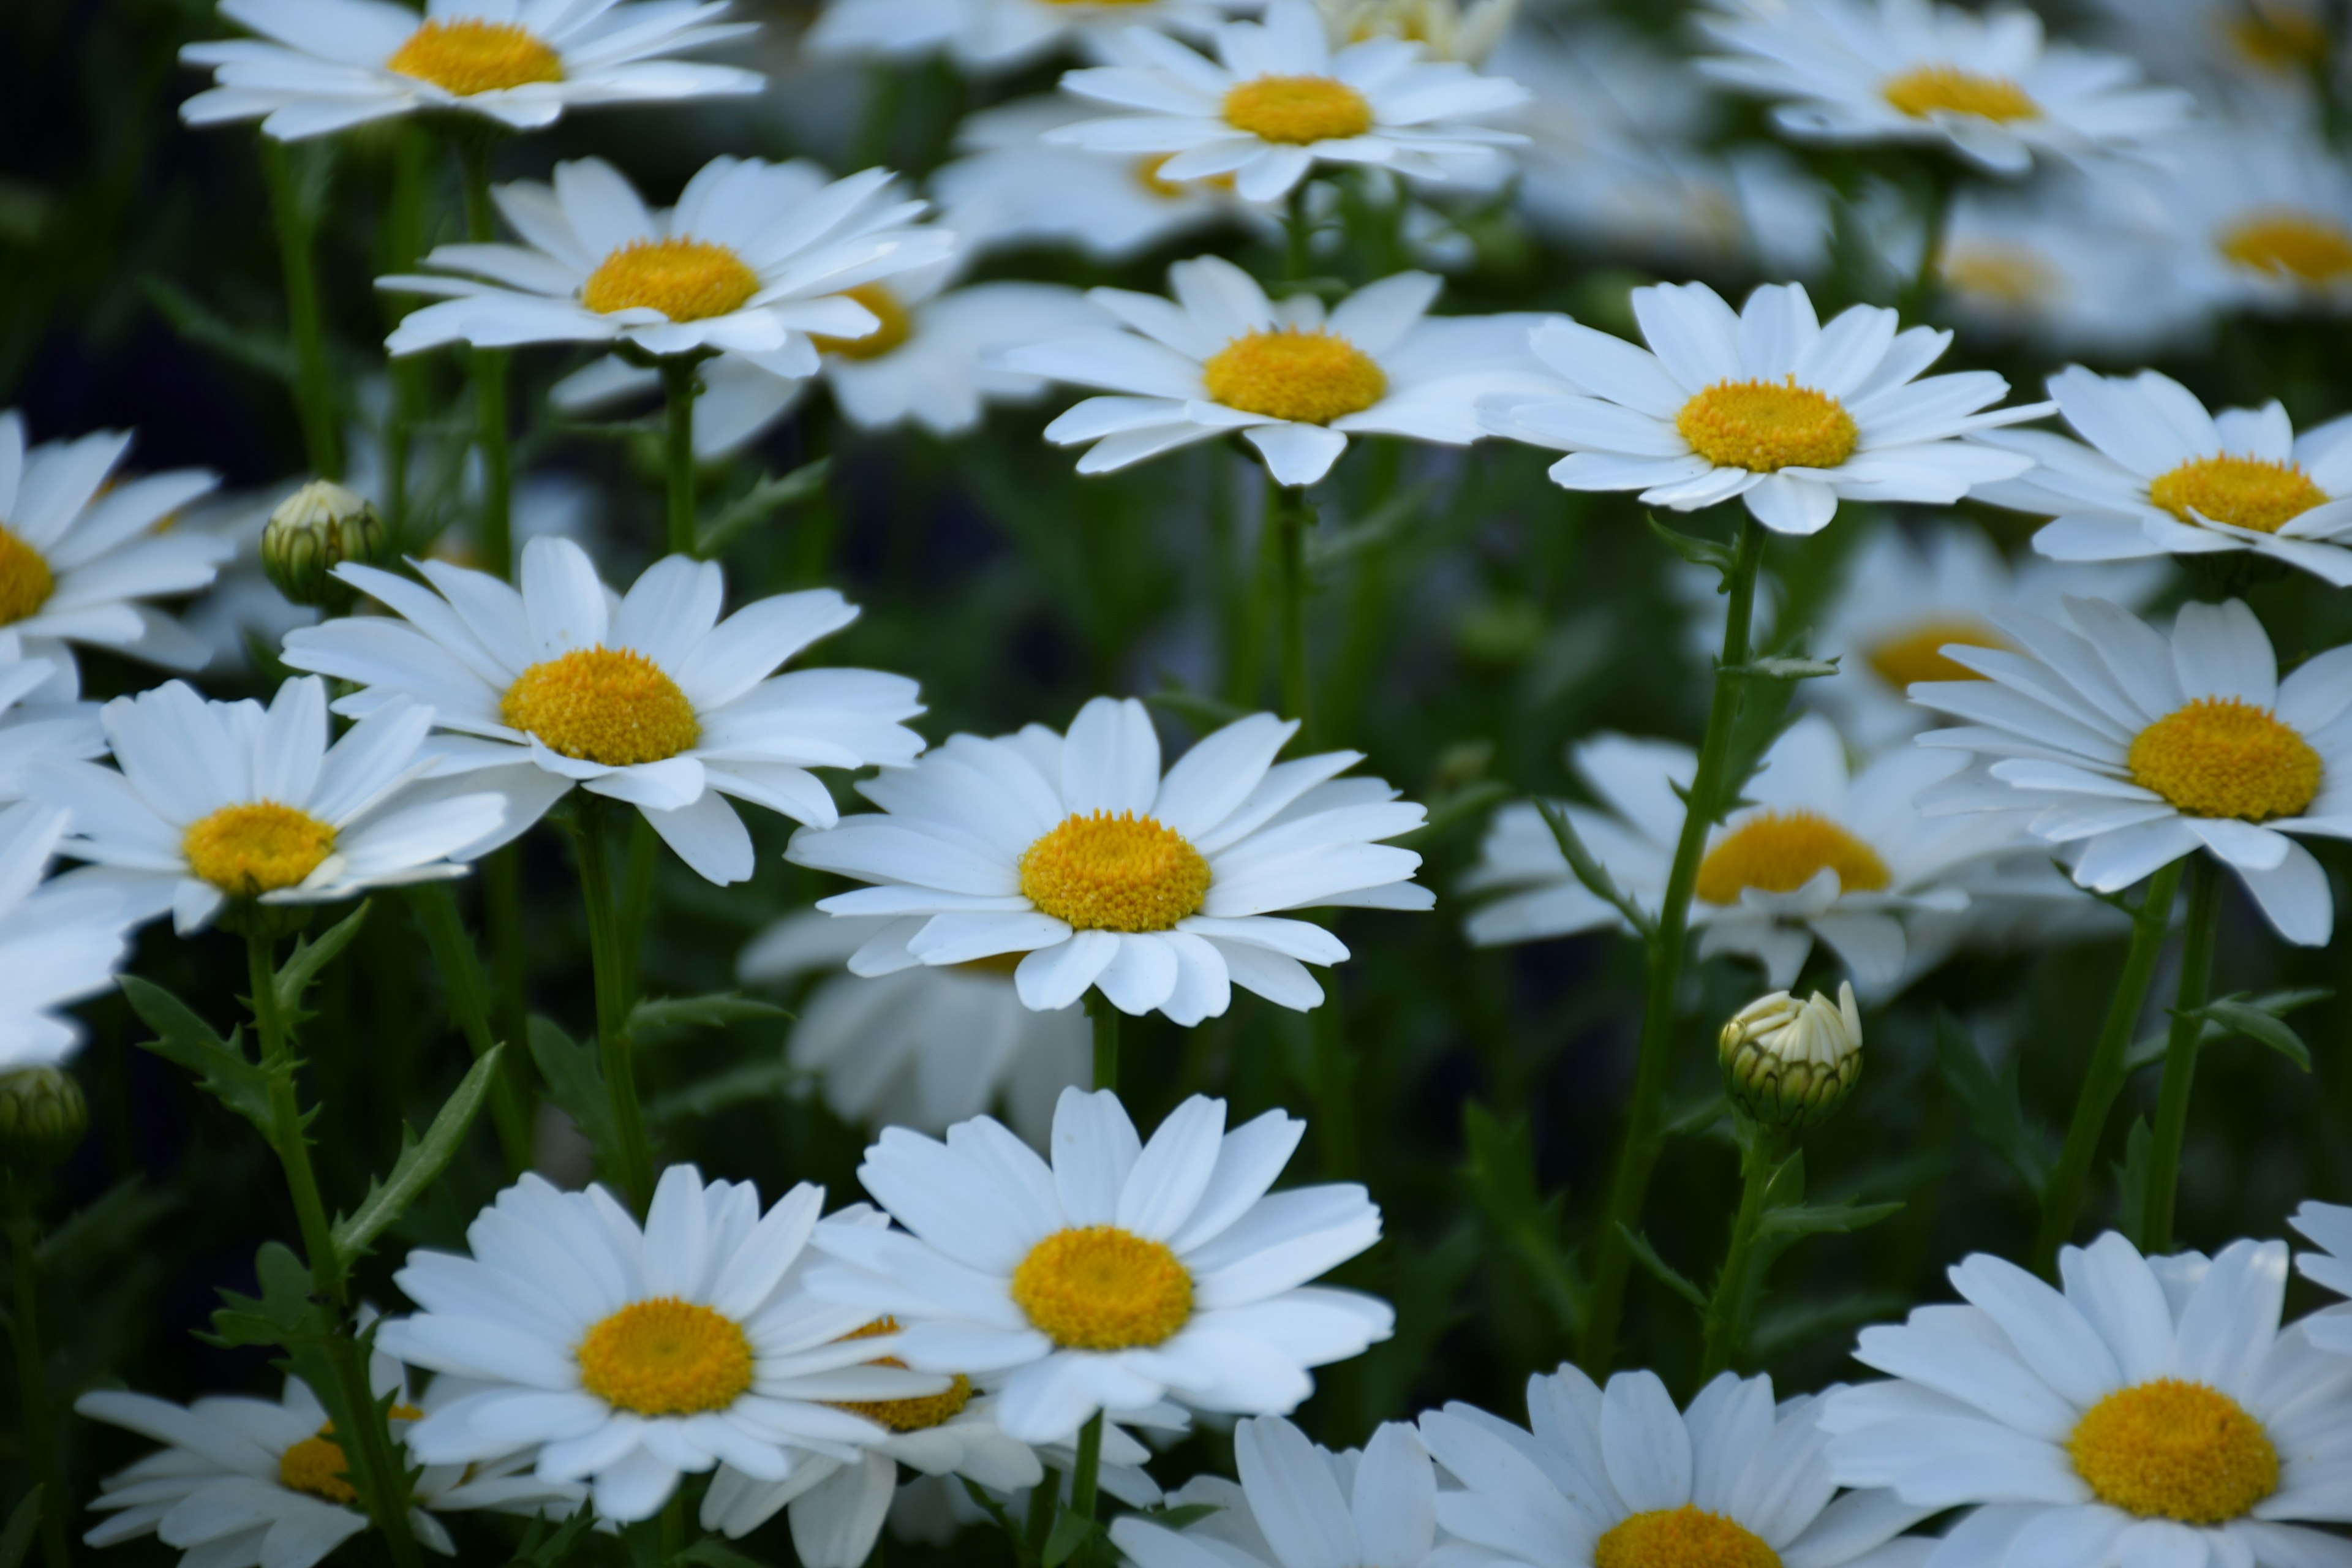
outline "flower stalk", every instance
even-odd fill
[[[508,400],[509,352],[478,348],[471,351],[478,424],[477,444],[483,461],[483,491],[478,543],[485,568],[504,580],[512,574],[511,504],[512,475]],[[495,240],[494,208],[490,187],[489,168],[494,143],[491,132],[467,126],[455,137],[462,174],[468,241],[485,245]]]
[[[673,554],[698,555],[697,478],[694,445],[694,404],[699,391],[698,355],[682,354],[664,357],[659,363],[667,408],[665,454],[667,501],[667,549]]]
[[[261,1041],[263,1068],[268,1077],[272,1144],[285,1171],[308,1263],[317,1292],[340,1310],[347,1305],[347,1285],[309,1151],[304,1116],[299,1108],[291,1029],[279,1001],[272,939],[257,921],[248,921],[246,933],[251,995],[248,1000]]]
[[[65,1524],[68,1504],[56,1450],[56,1424],[49,1405],[46,1353],[39,1324],[39,1224],[34,1206],[31,1178],[20,1173],[10,1177],[8,1228],[11,1251],[14,1321],[11,1326],[19,1385],[21,1436],[27,1466],[40,1492],[40,1534],[44,1568],[68,1568],[71,1553]]]
[[[1085,1007],[1092,1026],[1092,1089],[1117,1090],[1118,1080],[1120,1035],[1120,1016],[1117,1008],[1099,989],[1091,989],[1086,995]]]
[[[1278,531],[1276,542],[1279,583],[1280,692],[1283,714],[1299,721],[1301,744],[1312,745],[1313,728],[1306,633],[1307,575],[1305,556],[1307,534],[1316,516],[1303,487],[1276,487],[1272,522]]]
[[[305,205],[288,145],[263,134],[257,142],[278,237],[296,368],[296,406],[303,435],[307,463],[315,477],[339,480],[342,472],[338,426],[327,365],[314,255],[317,216]]]
[[[622,952],[601,803],[583,794],[572,821],[589,930],[601,1066],[613,1109],[620,1148],[622,1184],[641,1216],[653,1194],[654,1171],[640,1099],[635,1080],[633,1043],[627,1027],[632,1005],[629,980],[632,966]]]
[[[2221,882],[2218,865],[2210,852],[2194,855],[2188,874],[2189,891],[2180,973],[2170,1022],[2153,1141],[2141,1206],[2141,1235],[2136,1239],[2142,1253],[2152,1258],[2171,1252],[2179,1171],[2199,1051],[2201,1046],[2220,919]]]
[[[463,927],[453,893],[446,882],[431,882],[412,889],[413,908],[443,980],[450,1009],[477,1060],[494,1048],[488,994],[471,940]],[[530,1116],[515,1076],[501,1068],[490,1085],[491,1115],[509,1178],[530,1169],[532,1152]],[[509,1059],[521,1056],[520,1049],[509,1053]]]
[[[1730,1366],[1745,1342],[1751,1299],[1749,1280],[1765,1197],[1797,1147],[1791,1136],[1743,1119],[1741,1166],[1742,1192],[1726,1251],[1725,1259],[1705,1314],[1703,1352],[1699,1381],[1702,1386]]]

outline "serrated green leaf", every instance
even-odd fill
[[[0,1568],[20,1568],[33,1542],[42,1513],[45,1491],[43,1485],[35,1484],[11,1512],[5,1530],[0,1530]]]
[[[1648,529],[1685,562],[1717,570],[1727,584],[1736,563],[1735,551],[1728,545],[1680,532],[1661,522],[1654,513],[1644,510],[1643,517]]]
[[[1046,1568],[1057,1568],[1079,1552],[1102,1528],[1098,1522],[1065,1509],[1056,1519],[1045,1546],[1042,1560]]]
[[[1823,1234],[1843,1234],[1878,1223],[1906,1206],[1898,1201],[1863,1205],[1845,1200],[1832,1205],[1794,1205],[1769,1210],[1760,1217],[1758,1235],[1791,1237]]]
[[[298,936],[293,949],[277,972],[276,984],[278,1005],[284,1016],[290,1020],[299,1018],[302,997],[321,971],[354,940],[372,908],[372,900],[365,901],[316,941]]]
[[[744,495],[727,504],[698,536],[695,552],[698,559],[714,559],[751,529],[768,521],[786,508],[801,504],[824,492],[829,475],[829,458],[819,458],[782,476],[763,475]]]
[[[1664,1260],[1644,1234],[1635,1231],[1620,1222],[1617,1228],[1627,1243],[1633,1257],[1647,1272],[1703,1313],[1707,1310],[1708,1299],[1696,1284]]]
[[[134,1011],[159,1037],[141,1044],[142,1047],[196,1074],[199,1086],[253,1125],[267,1139],[274,1139],[274,1121],[269,1104],[269,1072],[245,1054],[238,1029],[225,1041],[173,994],[135,975],[121,975],[117,981]]]
[[[1654,921],[1616,883],[1609,871],[1582,842],[1565,809],[1538,795],[1529,798],[1577,880],[1591,893],[1614,908],[1638,935],[1647,939],[1654,931]]]
[[[498,1045],[477,1059],[441,1108],[421,1141],[404,1123],[401,1148],[389,1175],[373,1184],[359,1206],[347,1219],[339,1216],[332,1228],[332,1240],[346,1267],[367,1253],[373,1239],[396,1220],[455,1156],[488,1094],[505,1047]]]
[[[599,1168],[608,1173],[622,1169],[618,1131],[595,1047],[573,1041],[561,1027],[543,1016],[532,1016],[529,1023],[530,1050],[551,1101],[566,1113],[590,1144]]]
[[[742,1021],[791,1017],[789,1010],[769,1002],[730,992],[675,998],[647,998],[637,1003],[631,1014],[627,1030],[632,1038],[639,1038],[647,1031],[683,1027],[717,1027]]]
[[[2047,1184],[2051,1163],[2044,1138],[2023,1112],[2014,1067],[1997,1079],[1966,1031],[1949,1013],[1938,1008],[1935,1023],[1935,1047],[1938,1074],[1961,1108],[1973,1131],[2017,1173],[2031,1192],[2038,1198]]]

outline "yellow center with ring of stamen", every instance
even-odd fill
[[[1319,425],[1370,408],[1387,393],[1387,377],[1377,363],[1346,339],[1322,329],[1288,328],[1253,331],[1231,342],[1202,363],[1203,384],[1211,398],[1228,407],[1276,419]]]
[[[2003,123],[2040,118],[2042,111],[2032,99],[2013,80],[1939,65],[1917,67],[1887,79],[1881,86],[1881,97],[1897,110],[1916,120],[1940,113],[1971,116]]]
[[[191,824],[183,834],[183,849],[192,875],[233,897],[249,899],[302,883],[332,852],[337,837],[336,828],[299,809],[274,802],[262,801],[225,806]]]
[[[2194,458],[2155,478],[2149,484],[2150,501],[2182,521],[2194,522],[2200,518],[2271,534],[2303,513],[2330,500],[2296,464],[2231,456]]]
[[[606,314],[639,308],[654,309],[673,321],[692,321],[727,315],[743,307],[760,289],[759,275],[731,248],[723,245],[682,237],[635,240],[609,254],[582,285],[581,300],[587,309]]]
[[[2217,247],[2227,259],[2251,270],[2310,284],[2334,283],[2352,274],[2352,228],[2331,217],[2307,212],[2279,210],[2256,215],[2231,226],[2217,237]]]
[[[877,282],[868,282],[843,291],[845,297],[865,307],[878,321],[875,330],[864,336],[850,339],[813,333],[811,342],[819,352],[858,361],[880,358],[904,344],[913,333],[912,315],[887,288]]]
[[[1676,428],[1696,453],[1716,465],[1769,474],[1787,468],[1830,468],[1846,461],[1859,443],[1859,428],[1839,400],[1813,389],[1798,385],[1791,376],[1780,382],[1756,380],[1714,384],[1687,401],[1675,416]]]
[[[1685,1504],[1679,1507],[1633,1513],[1602,1533],[1593,1547],[1593,1568],[1781,1568],[1781,1558],[1764,1540],[1727,1516]]]
[[[2298,732],[2268,710],[2234,699],[2200,697],[2141,730],[2127,752],[2131,779],[2189,816],[2258,822],[2300,815],[2319,793],[2323,770],[2322,758]]]
[[[1363,95],[1343,82],[1325,76],[1265,76],[1241,82],[1227,91],[1222,105],[1223,118],[1229,126],[1266,142],[1294,145],[1357,137],[1370,130],[1374,121],[1372,109]]]
[[[584,1389],[614,1406],[646,1415],[685,1415],[726,1408],[751,1386],[753,1370],[751,1347],[740,1325],[713,1309],[670,1296],[633,1302],[593,1324],[574,1351]]]
[[[0,524],[0,627],[29,618],[41,608],[55,590],[55,578],[44,556],[6,527]]]
[[[1213,875],[1206,860],[1181,835],[1148,816],[1099,812],[1068,817],[1024,850],[1018,866],[1021,891],[1038,910],[1079,930],[1106,930],[1128,932],[1167,931],[1202,909]]]
[[[1191,1317],[1194,1291],[1190,1275],[1170,1247],[1113,1226],[1090,1226],[1055,1232],[1034,1245],[1013,1274],[1010,1294],[1030,1321],[1062,1348],[1103,1351],[1158,1345],[1174,1335]]]
[[[2201,1384],[2167,1377],[2129,1386],[2108,1394],[2082,1415],[2066,1443],[2074,1468],[2100,1501],[2139,1518],[2160,1518],[2194,1525],[2216,1525],[2242,1517],[2276,1490],[2281,1472],[2278,1453],[2262,1425],[2232,1398]]]
[[[1778,894],[1801,889],[1824,868],[1836,871],[1842,892],[1881,891],[1892,882],[1888,868],[1872,847],[1842,826],[1815,812],[1801,810],[1760,812],[1723,837],[1706,854],[1697,872],[1695,893],[1702,901],[1721,906],[1736,904],[1746,889]]]
[[[1912,630],[1881,640],[1867,650],[1865,658],[1872,670],[1898,691],[1922,681],[1977,680],[1984,678],[1943,652],[1943,647],[1954,646],[2006,650],[2011,646],[1997,633],[1979,623],[1959,617],[1929,620]]]
[[[561,755],[621,768],[665,760],[690,748],[699,737],[699,723],[692,704],[673,679],[650,659],[632,650],[599,647],[576,650],[527,668],[500,700],[500,717],[509,727],[530,733]]]
[[[426,21],[385,60],[384,69],[430,82],[459,97],[565,79],[561,59],[555,51],[520,25],[468,18]]]
[[[922,1431],[943,1424],[961,1412],[971,1397],[972,1388],[969,1376],[956,1373],[947,1389],[936,1394],[889,1400],[829,1402],[835,1407],[869,1419],[895,1432]],[[899,1324],[887,1315],[841,1337],[847,1342],[898,1332]],[[907,1363],[895,1357],[884,1356],[868,1364],[904,1369]]]

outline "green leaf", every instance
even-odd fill
[[[511,1568],[553,1568],[569,1556],[581,1537],[594,1526],[595,1515],[584,1501],[578,1510],[550,1531],[544,1520],[532,1519],[510,1562]]]
[[[136,1247],[151,1226],[183,1205],[186,1197],[180,1192],[148,1187],[142,1177],[134,1174],[122,1180],[92,1203],[66,1218],[41,1239],[37,1258],[41,1269],[76,1270]]]
[[[618,1131],[596,1050],[593,1046],[574,1042],[561,1027],[543,1016],[532,1016],[529,1025],[530,1053],[547,1089],[547,1098],[568,1115],[590,1144],[599,1168],[609,1173],[622,1169]]]
[[[733,1107],[782,1094],[803,1074],[780,1057],[750,1061],[703,1079],[649,1102],[645,1110],[649,1121],[661,1121],[680,1118],[699,1119]]]
[[[2144,1235],[2147,1173],[2152,1156],[2153,1136],[2145,1116],[2136,1118],[2126,1138],[2124,1159],[2114,1166],[2119,1184],[2120,1199],[2117,1228],[2128,1237]]]
[[[1064,1508],[1056,1519],[1045,1544],[1042,1560],[1046,1568],[1057,1568],[1079,1552],[1102,1528],[1098,1522]]]
[[[312,1277],[294,1252],[281,1242],[265,1242],[256,1255],[256,1270],[261,1294],[253,1298],[223,1289],[217,1291],[225,1304],[212,1314],[210,1334],[198,1336],[222,1347],[293,1345],[331,1331],[331,1322],[312,1295]]]
[[[638,1002],[629,1016],[628,1032],[634,1039],[648,1031],[685,1027],[718,1027],[741,1021],[792,1017],[790,1011],[774,1004],[730,992],[676,998],[650,998]]]
[[[1654,513],[1644,510],[1644,521],[1650,531],[1685,561],[1717,570],[1727,586],[1736,564],[1735,552],[1731,547],[1723,543],[1682,533],[1659,521]]]
[[[2237,1021],[2257,1013],[2274,1024],[2280,1016],[2333,996],[2333,991],[2324,988],[2289,988],[2254,995],[2240,993],[2221,998],[2198,1011],[2204,1023],[2200,1040],[2200,1047],[2237,1035],[2246,1036],[2286,1056],[2307,1073],[2312,1069],[2308,1051],[2293,1030],[2277,1024],[2282,1038],[2264,1037],[2260,1022],[2248,1028]],[[2167,1052],[2169,1030],[2158,1030],[2135,1042],[2126,1056],[2126,1072],[2134,1072],[2160,1062]]]
[[[1406,488],[1359,521],[1336,529],[1327,529],[1309,535],[1305,542],[1305,562],[1310,572],[1319,572],[1401,534],[1434,492],[1435,487],[1427,483]]]
[[[1206,1503],[1194,1503],[1162,1509],[1141,1510],[1140,1517],[1156,1525],[1173,1531],[1181,1531],[1221,1511],[1221,1505]]]
[[[270,1074],[245,1054],[238,1030],[225,1042],[198,1016],[173,994],[135,975],[122,975],[117,981],[132,1008],[159,1038],[142,1043],[143,1047],[196,1074],[199,1085],[274,1142],[274,1120],[269,1107]]]
[[[305,1016],[299,1010],[303,996],[323,968],[344,950],[355,937],[373,906],[371,900],[362,902],[352,913],[314,942],[305,937],[298,937],[292,951],[278,970],[276,984],[278,1005],[285,1018],[299,1022]]]
[[[296,374],[295,358],[283,326],[233,322],[190,292],[163,278],[151,275],[141,279],[141,287],[159,312],[180,336],[268,377],[291,384]]]
[[[668,1558],[672,1564],[697,1564],[703,1568],[769,1568],[768,1564],[740,1551],[718,1535],[707,1535]]]
[[[2252,1003],[2231,997],[2209,1003],[2197,1015],[2220,1026],[2228,1033],[2244,1036],[2284,1056],[2306,1074],[2313,1070],[2310,1052],[2294,1030],[2273,1012]]]
[[[1935,1023],[1935,1046],[1938,1075],[1958,1103],[1976,1134],[2015,1170],[2031,1192],[2038,1198],[2047,1184],[2051,1163],[2042,1131],[2027,1119],[2021,1104],[2015,1062],[1997,1079],[1965,1029],[1948,1012],[1938,1008]]]
[[[1513,792],[1507,785],[1497,780],[1477,780],[1452,791],[1430,804],[1428,814],[1422,826],[1390,841],[1400,847],[1417,848],[1444,836],[1461,824],[1481,815],[1498,803],[1510,797]]]
[[[1647,940],[1655,931],[1655,921],[1620,889],[1608,870],[1582,842],[1567,813],[1554,803],[1539,795],[1529,796],[1532,805],[1546,824],[1575,878],[1586,889],[1615,909],[1641,937]]]
[[[1143,699],[1148,705],[1171,714],[1202,735],[1248,715],[1251,710],[1192,689],[1163,671],[1161,689],[1147,694]]]
[[[1520,1261],[1563,1330],[1573,1338],[1583,1321],[1584,1286],[1573,1271],[1559,1238],[1565,1194],[1543,1197],[1538,1188],[1530,1131],[1525,1118],[1506,1125],[1474,1100],[1465,1106],[1464,1121],[1468,1155],[1463,1173],[1466,1184],[1485,1212],[1495,1234]]]
[[[41,1517],[44,1494],[43,1485],[36,1484],[27,1492],[13,1510],[4,1530],[0,1530],[0,1568],[20,1568],[31,1545]]]
[[[789,507],[800,505],[824,492],[829,475],[829,458],[819,458],[780,477],[764,474],[744,495],[727,504],[698,536],[695,552],[698,558],[707,560],[719,556],[744,533]]]
[[[1643,1233],[1637,1232],[1619,1222],[1618,1229],[1627,1243],[1634,1259],[1656,1279],[1703,1313],[1708,1309],[1708,1299],[1696,1284],[1664,1260]]]
[[[1902,1317],[1913,1300],[1901,1291],[1866,1291],[1819,1299],[1788,1300],[1760,1311],[1749,1342],[1749,1351],[1759,1361],[1768,1361],[1785,1349],[1851,1339],[1853,1329],[1872,1321]]]
[[[1900,1201],[1856,1205],[1851,1199],[1830,1205],[1798,1204],[1768,1210],[1759,1219],[1758,1235],[1792,1237],[1823,1234],[1841,1234],[1861,1229],[1882,1221],[1906,1206]]]
[[[442,1107],[420,1142],[404,1122],[401,1149],[388,1177],[372,1184],[367,1195],[349,1218],[339,1217],[332,1228],[332,1240],[346,1267],[369,1251],[372,1241],[395,1220],[447,1165],[457,1152],[486,1097],[505,1048],[498,1045],[476,1060]]]

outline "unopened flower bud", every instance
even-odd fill
[[[1789,992],[1771,993],[1743,1008],[1721,1029],[1719,1049],[1727,1091],[1735,1105],[1764,1128],[1793,1132],[1825,1121],[1842,1103],[1859,1077],[1863,1063],[1863,1033],[1852,985],[1845,983],[1835,1004],[1819,991],[1801,1004]]]
[[[374,506],[355,492],[331,481],[316,480],[303,486],[273,510],[262,537],[262,563],[270,580],[289,602],[339,612],[350,606],[355,592],[333,575],[334,568],[346,561],[373,565],[389,553],[390,534]]]
[[[79,1144],[88,1127],[88,1106],[79,1084],[71,1076],[53,1067],[34,1066],[0,1073],[0,1162],[23,1172],[45,1171],[62,1163]]]

